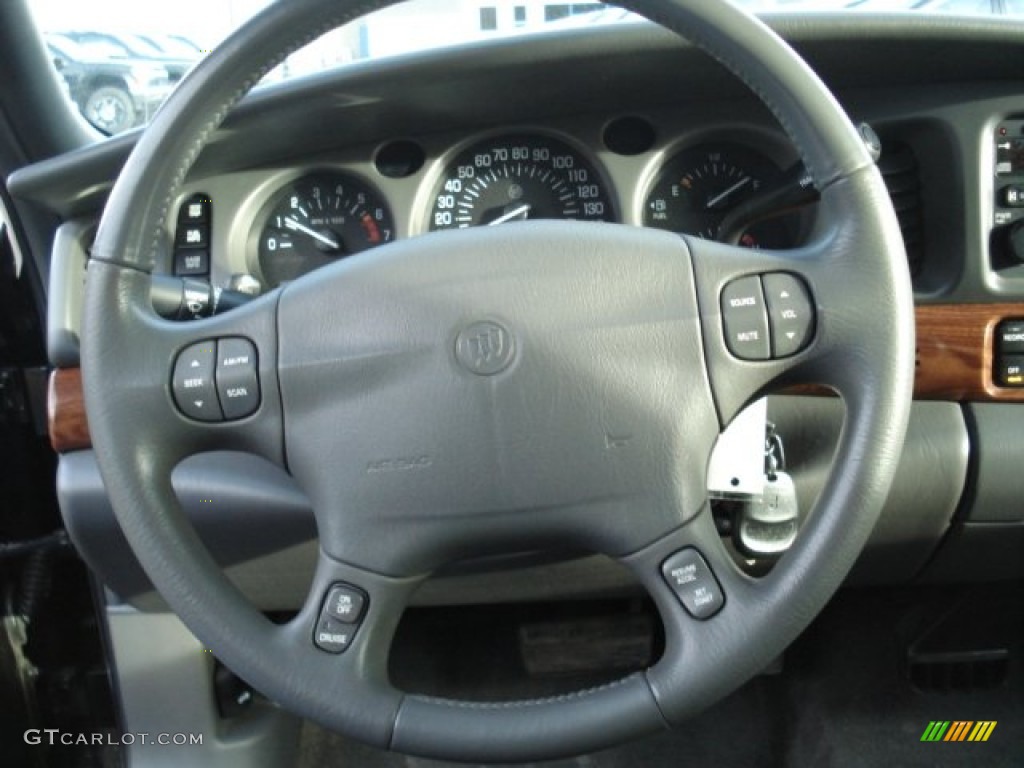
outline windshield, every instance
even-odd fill
[[[144,125],[189,68],[241,24],[269,4],[269,0],[29,0],[52,56],[55,70],[72,102],[92,124],[108,135]],[[631,23],[641,20],[633,14],[603,3],[554,0],[412,0],[366,17],[329,34],[295,54],[265,78],[264,83],[306,76],[312,73],[358,61],[510,35],[578,27]],[[883,12],[999,16],[1024,15],[1024,0],[740,0],[741,5],[756,13],[823,12]]]

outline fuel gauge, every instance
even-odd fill
[[[763,186],[771,183],[781,176],[781,170],[761,153],[740,144],[722,142],[691,147],[674,156],[661,170],[645,201],[643,219],[644,225],[681,233],[693,234],[706,239],[718,239],[720,225],[728,212],[757,194]],[[756,224],[743,234],[739,242],[749,247],[781,248],[792,245],[793,236],[786,224],[776,219]]]

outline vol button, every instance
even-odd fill
[[[782,358],[795,354],[807,346],[813,333],[814,321],[812,306],[808,292],[802,281],[794,275],[779,272],[762,275],[762,279],[770,324],[774,358]]]

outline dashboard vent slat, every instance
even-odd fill
[[[894,207],[904,240],[911,276],[915,277],[919,274],[924,256],[923,213],[918,162],[910,146],[901,142],[883,143],[883,149],[878,165]]]

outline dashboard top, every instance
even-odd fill
[[[740,100],[751,106],[757,103],[747,89],[718,64],[657,25],[638,23],[621,26],[562,30],[354,64],[297,81],[265,87],[249,95],[229,117],[196,166],[195,173],[214,173],[289,160],[306,153],[398,136],[470,128],[481,130],[523,121],[523,116],[550,117],[607,111],[612,104],[619,113],[654,106],[694,108]],[[975,86],[1019,81],[1020,73],[1014,53],[1024,38],[1024,22],[903,15],[865,15],[803,14],[765,17],[774,29],[793,45],[834,91],[857,92],[865,89],[897,99],[908,108],[978,95]],[[11,193],[42,204],[65,218],[98,209],[139,133],[135,130],[23,169],[10,176]],[[471,55],[473,67],[464,66]]]
[[[731,152],[753,151],[781,173],[796,160],[780,128],[747,89],[715,62],[655,25],[641,23],[527,36],[355,65],[252,93],[227,120],[193,168],[180,202],[200,193],[213,199],[212,278],[221,283],[245,271],[263,277],[259,252],[273,208],[308,173],[341,173],[385,210],[374,226],[400,239],[432,228],[441,187],[458,166],[459,153],[496,139],[521,138],[559,142],[571,150],[597,183],[605,218],[640,225],[666,173],[687,170],[680,156],[725,144]],[[923,247],[914,283],[919,301],[995,301],[1024,296],[1024,269],[992,252],[994,204],[999,182],[992,174],[992,134],[999,122],[1020,113],[1018,51],[1024,35],[1021,22],[909,16],[810,15],[768,18],[834,90],[850,114],[875,126],[887,147],[910,153],[919,194]],[[138,133],[129,133],[23,169],[8,180],[13,196],[46,208],[64,220],[95,218]],[[628,119],[641,119],[654,135],[648,146],[633,154],[614,151],[607,142],[608,127]],[[397,143],[412,143],[423,153],[420,168],[396,178],[380,172],[379,153]],[[515,210],[492,207],[486,216],[501,217]],[[704,205],[727,187],[705,193]],[[741,167],[733,184],[750,175]]]

